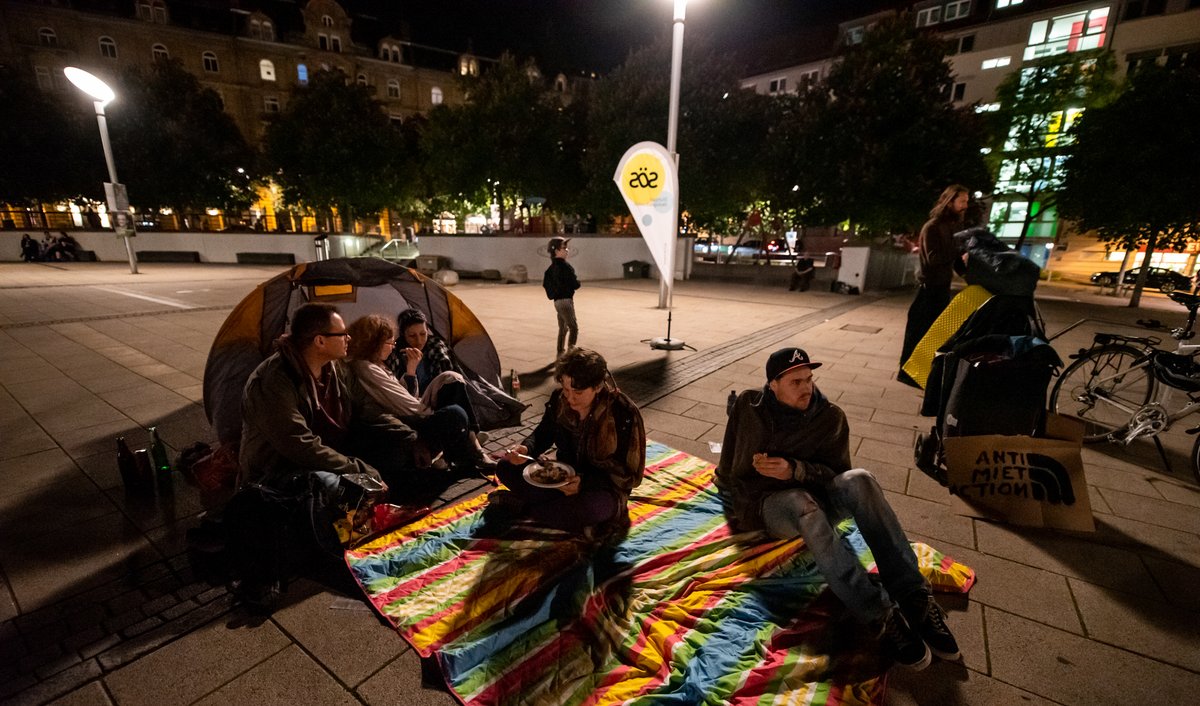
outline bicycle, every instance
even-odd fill
[[[1200,344],[1187,343],[1195,336],[1194,327],[1200,302],[1200,296],[1176,291],[1168,296],[1188,309],[1188,318],[1185,326],[1170,330],[1170,336],[1179,342],[1173,351],[1158,347],[1162,339],[1153,336],[1139,337],[1097,332],[1090,347],[1070,356],[1076,360],[1062,372],[1051,393],[1050,408],[1056,412],[1078,417],[1085,422],[1085,442],[1107,441],[1129,445],[1136,439],[1148,437],[1153,440],[1168,472],[1171,468],[1159,436],[1179,420],[1200,410],[1200,364],[1194,359],[1200,352]],[[1200,483],[1200,437],[1196,439],[1190,455],[1193,472]],[[1173,411],[1171,407],[1176,390],[1186,394],[1186,404]],[[1200,425],[1187,430],[1188,435],[1200,432]]]

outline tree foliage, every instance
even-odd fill
[[[219,95],[204,87],[175,60],[156,61],[149,70],[132,69],[122,75],[116,90],[118,97],[107,109],[118,176],[127,185],[131,203],[145,207],[170,207],[196,210],[207,207],[243,208],[253,201],[253,193],[247,174],[252,173],[256,163],[255,153],[248,145],[230,116],[225,113]]]
[[[1200,237],[1200,114],[1200,72],[1195,69],[1169,70],[1152,66],[1140,70],[1132,76],[1126,89],[1112,104],[1087,111],[1077,126],[1075,151],[1066,162],[1066,175],[1060,196],[1061,211],[1083,229],[1096,231],[1101,239],[1123,249],[1135,249],[1144,243],[1147,251],[1130,306],[1137,306],[1153,252],[1160,248],[1180,249]]]
[[[1016,247],[1020,249],[1037,214],[1056,206],[1057,194],[1062,182],[1064,160],[1074,151],[1074,141],[1069,131],[1071,118],[1080,111],[1100,106],[1112,100],[1117,89],[1112,79],[1113,59],[1107,49],[1061,54],[1043,59],[1008,75],[996,91],[1001,110],[991,113],[990,161],[996,173],[1000,174],[1001,198],[1006,190],[1026,203],[1025,215]]]
[[[467,101],[457,106],[441,105],[430,113],[421,141],[431,195],[452,210],[451,203],[489,204],[492,194],[511,206],[528,197],[540,197],[560,208],[576,198],[579,180],[577,155],[569,150],[572,140],[567,110],[560,105],[556,95],[546,89],[532,62],[520,64],[509,54],[479,76],[461,78]]]
[[[406,187],[414,182],[406,172],[412,167],[404,138],[372,95],[369,87],[348,82],[344,73],[335,70],[316,72],[306,88],[296,92],[286,108],[268,128],[264,141],[264,155],[268,168],[281,187],[286,204],[325,210],[337,208],[342,217],[343,228],[348,228],[353,217],[376,213],[404,199]]]
[[[796,191],[777,195],[783,202],[795,207],[808,223],[833,223],[848,219],[861,230],[871,233],[911,232],[922,223],[939,192],[951,183],[965,183],[975,190],[990,191],[989,173],[980,153],[984,138],[983,125],[971,109],[955,108],[948,100],[952,79],[943,43],[934,37],[916,34],[905,17],[877,24],[859,44],[848,47],[832,67],[827,79],[782,108],[787,119],[776,122],[784,150],[775,161],[779,184]]]
[[[677,149],[679,156],[681,211],[687,211],[695,223],[704,227],[718,224],[740,212],[759,197],[765,185],[764,153],[769,127],[770,99],[739,87],[736,69],[726,58],[705,49],[702,40],[685,44],[681,79]],[[626,211],[611,177],[622,155],[631,145],[648,140],[666,145],[670,80],[670,44],[663,40],[631,54],[622,66],[599,82],[592,95],[587,123],[588,141],[582,164],[587,178],[587,209],[603,216]]]

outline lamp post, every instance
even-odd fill
[[[65,67],[64,72],[70,82],[93,99],[107,168],[114,193],[119,191],[119,184],[108,131],[105,112],[105,106],[116,98],[115,93],[105,82],[87,71],[74,67]],[[137,260],[128,236],[124,236],[131,274],[138,274]],[[124,211],[116,210],[113,214],[114,218]],[[114,204],[110,202],[110,212]]]
[[[674,5],[672,43],[671,75],[670,82],[667,148],[678,170],[679,158],[677,150],[677,138],[683,40],[686,8],[688,0],[673,0]],[[666,254],[667,267],[660,282],[660,295],[658,309],[671,309],[672,302],[675,256],[678,245],[678,223],[679,219],[677,194],[676,209],[672,220],[673,226],[671,245]]]

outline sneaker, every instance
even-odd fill
[[[930,649],[915,630],[909,624],[900,610],[893,609],[884,620],[880,636],[881,646],[885,653],[893,659],[895,663],[914,671],[919,671],[929,666],[932,660]]]
[[[907,619],[916,629],[933,654],[944,660],[957,662],[962,656],[956,640],[945,622],[945,612],[933,597],[932,593],[925,591],[919,591],[902,602],[901,609]]]

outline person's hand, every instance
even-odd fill
[[[779,457],[769,456],[764,453],[756,453],[753,457],[753,465],[755,469],[760,475],[781,480],[791,480],[793,475],[791,464],[787,459]]]
[[[504,453],[503,458],[504,460],[513,465],[520,465],[522,461],[527,460],[526,456],[528,452],[527,447],[523,445],[518,445],[509,449]]]
[[[581,482],[581,477],[577,475],[573,475],[566,483],[566,484],[557,489],[567,496],[573,496],[579,493]]]
[[[400,352],[405,358],[406,375],[415,375],[417,367],[423,356],[421,351],[415,348],[407,347]]]

